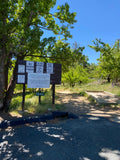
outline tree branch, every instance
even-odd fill
[[[46,30],[50,31],[54,31],[51,29],[49,29],[45,27],[36,25],[36,27]]]
[[[71,58],[63,58],[53,57],[43,56],[31,55],[26,55],[26,57],[33,57],[44,58],[55,59],[59,59],[64,61],[73,59]]]
[[[28,28],[31,24],[33,13],[33,12],[32,10],[29,16],[28,25],[27,23],[26,28]]]

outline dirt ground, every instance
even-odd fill
[[[64,104],[64,111],[66,111],[70,113],[72,113],[79,116],[82,115],[89,115],[105,117],[112,118],[116,120],[116,121],[120,123],[120,106],[116,107],[105,106],[103,107],[97,104],[93,103],[90,102],[87,98],[88,97],[81,96],[77,94],[73,93],[72,93],[69,91],[64,91],[60,90],[55,94],[59,97],[56,101],[56,103]],[[23,117],[27,115],[21,115],[23,116],[17,115],[13,115],[2,113],[0,113],[0,122],[4,120],[9,120],[14,119],[19,117]],[[30,114],[26,116],[35,116],[32,114]]]
[[[85,97],[72,93],[69,91],[59,91],[61,90],[57,91],[57,95],[60,97],[58,101],[61,103],[63,103],[65,107],[65,111],[67,111],[75,114],[79,116],[80,115],[91,115],[105,117],[115,118],[116,117],[120,117],[120,106],[115,107],[105,106],[103,107],[98,104],[92,103],[89,101],[87,97]]]

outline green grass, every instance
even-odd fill
[[[69,87],[68,83],[67,85],[66,83],[64,87],[62,84],[60,88],[60,86],[57,87],[58,90],[69,90],[73,93],[77,93],[83,95],[86,93],[84,92],[88,90],[93,91],[105,91],[110,92],[117,95],[120,95],[120,87],[118,86],[113,86],[111,85],[113,84],[109,83],[103,81],[103,83],[101,80],[101,82],[98,80],[85,84],[77,85],[74,87]]]
[[[44,90],[45,94],[45,96],[41,96],[41,104],[39,104],[39,101],[38,96],[35,95],[35,93],[29,92],[26,93],[25,100],[25,107],[24,109],[26,110],[30,113],[45,113],[49,111],[47,110],[63,110],[64,108],[64,104],[62,104],[58,101],[57,101],[59,98],[57,94],[56,97],[56,103],[53,107],[52,102],[52,92],[49,88],[48,90]],[[76,95],[77,94],[81,96],[86,96],[88,95],[84,92],[88,90],[95,91],[107,91],[117,95],[120,95],[120,87],[116,86],[113,87],[112,84],[111,84],[104,82],[100,82],[96,80],[96,81],[91,82],[87,84],[76,85],[75,87],[69,87],[68,83],[67,85],[66,83],[65,86],[61,85],[57,85],[56,88],[56,90],[69,90],[74,94]],[[16,112],[20,110],[22,110],[22,93],[20,92],[18,93],[16,93],[13,98],[11,103],[10,110],[8,111],[12,112]]]
[[[42,113],[40,114],[48,112],[48,110],[54,110],[54,111],[58,110],[62,110],[63,106],[63,104],[55,104],[53,107],[52,102],[52,94],[51,90],[45,90],[45,96],[41,96],[41,104],[39,104],[39,96],[36,96],[35,93],[26,93],[25,99],[25,103],[24,110],[26,110],[30,113]],[[13,97],[9,111],[10,112],[22,110],[22,93],[18,93],[20,94],[15,94],[15,96]],[[58,98],[57,96],[56,99]]]

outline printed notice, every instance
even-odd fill
[[[46,72],[50,74],[53,74],[53,63],[45,63],[48,65],[46,66],[47,68]]]
[[[32,61],[26,61],[26,72],[31,73],[35,72],[34,71],[34,62]]]
[[[46,74],[45,72],[45,74],[37,73],[28,73],[28,78],[27,87],[30,88],[50,88],[50,74]]]
[[[44,63],[42,62],[36,62],[36,73],[43,73]]]
[[[17,83],[25,83],[25,75],[18,75],[17,79]]]
[[[25,65],[18,65],[18,73],[25,73]]]

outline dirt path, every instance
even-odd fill
[[[101,107],[98,105],[90,102],[86,97],[82,96],[79,95],[71,92],[67,90],[68,91],[57,90],[56,93],[58,95],[59,99],[58,98],[57,103],[63,103],[64,105],[64,111],[78,115],[78,116],[83,115],[91,115],[96,116],[107,117],[112,119],[120,123],[120,106],[117,108],[112,108],[108,106],[102,107]],[[17,115],[12,115],[12,116],[9,114],[1,113],[0,116],[0,122],[4,120],[11,120],[20,117]],[[34,115],[29,115],[32,116]]]
[[[59,100],[58,101],[64,104],[65,108],[65,111],[67,111],[75,114],[78,115],[84,114],[89,115],[100,116],[104,117],[117,118],[115,117],[119,118],[120,116],[120,107],[116,108],[112,108],[108,106],[102,107],[101,107],[98,105],[90,102],[86,97],[80,96],[76,94],[72,93],[69,91],[57,91],[57,95],[59,96]]]

